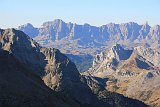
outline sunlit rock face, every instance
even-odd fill
[[[87,48],[94,46],[95,47],[102,47],[108,45],[112,45],[116,43],[117,42],[124,44],[128,44],[139,43],[143,44],[147,43],[151,46],[159,47],[160,35],[160,29],[159,25],[158,25],[151,27],[146,23],[142,25],[138,25],[137,23],[133,22],[119,24],[111,23],[98,27],[87,24],[81,25],[76,24],[69,22],[70,23],[65,23],[65,22],[59,19],[57,19],[53,21],[44,22],[41,27],[37,28],[34,27],[30,24],[23,25],[18,27],[19,30],[24,31],[24,32],[32,37],[38,42],[42,45],[47,46],[54,46],[56,41],[58,41],[59,45],[64,45],[66,48],[65,44],[67,44],[66,41],[67,39],[68,43],[72,44],[76,42],[76,45],[81,46]],[[60,50],[63,47],[59,47]],[[72,47],[70,50],[75,47]]]
[[[140,100],[152,106],[159,107],[160,103],[159,102],[160,93],[159,95],[160,85],[159,83],[160,79],[160,74],[159,55],[159,50],[156,49],[139,46],[129,50],[124,48],[121,45],[117,44],[111,47],[108,51],[103,52],[100,54],[96,55],[95,59],[93,61],[93,66],[88,71],[83,74],[86,75],[90,75],[97,78],[102,78],[97,81],[105,86],[107,90],[114,92],[120,93],[131,98],[139,99]]]

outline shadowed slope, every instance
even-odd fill
[[[47,87],[41,79],[40,77],[39,77],[35,74],[23,64],[22,64],[11,54],[7,51],[0,50],[0,106],[5,107],[19,107],[17,106],[26,107],[45,107],[43,106],[52,107],[72,107],[70,106],[76,107],[74,106],[80,107],[80,104],[76,103],[76,102],[56,93]]]

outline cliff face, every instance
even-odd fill
[[[159,77],[160,77],[159,71],[160,73],[159,59],[158,61],[160,53],[157,50],[140,46],[141,47],[136,47],[133,49],[127,50],[129,49],[124,49],[123,47],[118,44],[116,44],[111,48],[107,51],[97,55],[94,60],[93,62],[93,66],[92,67],[88,72],[84,73],[84,75],[89,75],[95,77],[101,78],[100,80],[99,78],[99,83],[103,84],[106,88],[106,89],[110,91],[115,92],[122,94],[131,98],[139,99],[139,100],[143,101],[152,106],[159,107],[160,103],[159,104],[159,99],[160,95],[159,94],[160,86],[159,81],[160,81]]]
[[[80,56],[88,54],[94,56],[106,50],[116,43],[122,44],[122,45],[131,47],[133,48],[137,46],[143,46],[158,49],[160,48],[160,29],[159,25],[156,25],[152,27],[150,26],[146,23],[142,25],[140,25],[134,22],[124,23],[119,24],[111,23],[100,26],[99,27],[90,25],[89,24],[79,25],[71,22],[67,23],[59,19],[57,19],[53,21],[44,22],[41,26],[37,28],[30,24],[26,24],[18,27],[17,29],[22,31],[31,37],[37,42],[41,44],[42,46],[47,47],[53,47],[58,49],[63,53],[67,55],[68,54],[72,54],[69,58],[75,60],[72,60],[76,65],[78,69],[82,71],[87,70],[92,66],[86,64],[86,69],[83,69],[83,67],[81,64],[77,63],[77,61],[82,60],[82,62],[86,62],[86,60],[81,58],[77,59],[73,56],[76,55]],[[90,60],[90,58],[86,56],[87,60]]]
[[[37,42],[44,46],[52,46],[52,47],[56,45],[58,49],[69,54],[70,52],[72,53],[76,53],[76,51],[81,51],[78,53],[88,53],[87,49],[88,50],[90,50],[89,54],[93,54],[93,53],[101,50],[102,51],[104,46],[110,46],[118,42],[125,45],[135,44],[140,43],[138,44],[143,44],[147,43],[149,46],[156,47],[154,48],[159,47],[160,36],[160,29],[159,25],[153,26],[155,27],[150,27],[147,23],[142,25],[138,25],[138,24],[133,22],[118,24],[111,23],[98,27],[87,24],[81,25],[70,23],[66,23],[60,19],[56,19],[56,20],[43,23],[41,27],[37,28],[32,28],[34,30],[30,30],[32,25],[25,25],[19,26],[19,30],[23,31],[27,34],[34,38]],[[97,49],[93,49],[90,47],[98,47]],[[78,47],[79,45],[79,48],[75,48]],[[30,32],[33,31],[33,33]],[[77,45],[76,46],[76,47],[73,46]]]
[[[12,29],[6,29],[8,30],[4,30],[3,29],[1,38],[0,40],[2,45],[1,49],[6,50],[13,54],[20,62],[25,64],[34,71],[37,75],[41,76],[47,86],[48,86],[54,90],[59,91],[61,91],[79,99],[88,102],[87,100],[91,98],[89,98],[91,96],[88,88],[88,91],[86,87],[86,86],[81,83],[80,80],[80,75],[76,67],[65,55],[61,54],[59,50],[51,48],[47,49],[42,47],[30,38],[25,34],[23,32]],[[84,88],[87,90],[83,92],[86,93],[88,93],[89,94],[79,95],[78,90],[79,89],[83,88],[82,89]],[[77,90],[74,90],[76,85],[78,86]]]
[[[160,59],[160,51],[157,49],[158,50],[150,48],[145,48],[141,46],[138,47],[136,47],[136,49],[140,55],[144,57],[146,59],[151,62],[156,66],[160,66],[160,61],[157,59]]]
[[[1,100],[0,101],[0,105],[4,107],[8,106],[12,106],[33,107],[45,107],[43,106],[52,107],[72,107],[70,106],[76,107],[74,106],[80,107],[80,104],[73,100],[57,93],[48,88],[41,79],[41,78],[34,73],[29,67],[24,64],[23,64],[16,59],[13,54],[8,52],[9,51],[0,50],[0,95]]]

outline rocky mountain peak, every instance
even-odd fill
[[[56,29],[56,26],[62,26],[62,24],[66,23],[62,20],[60,19],[56,19],[53,21],[44,22],[42,25],[44,27],[55,27]]]
[[[42,27],[38,29],[39,31],[39,37],[37,37],[38,41],[40,37],[41,39],[41,37],[45,39],[43,40],[47,43],[54,42],[55,40],[59,40],[69,35],[69,31],[72,27],[72,25],[70,24],[68,24],[63,21],[59,19],[57,19],[53,21],[50,21],[43,23]]]
[[[8,51],[13,54],[13,55],[20,63],[24,64],[30,68],[36,75],[42,77],[43,80],[46,85],[52,89],[57,91],[61,91],[64,93],[66,93],[80,101],[87,102],[89,101],[88,98],[90,99],[91,95],[90,96],[91,92],[87,87],[87,86],[82,84],[80,80],[80,75],[74,63],[72,62],[64,55],[58,50],[53,48],[43,48],[32,39],[24,33],[20,31],[13,29],[6,29],[1,31],[0,40],[0,44],[2,44],[0,48],[4,50]],[[79,95],[79,91],[82,89],[86,90],[85,93],[89,93],[90,94],[85,94]],[[76,90],[75,91],[75,87],[80,87]]]
[[[108,53],[108,57],[117,59],[118,61],[121,60],[125,60],[129,58],[127,57],[131,57],[130,56],[132,52],[133,51],[127,50],[125,50],[120,44],[116,44],[112,46],[112,47]]]
[[[32,38],[35,38],[33,37],[38,36],[38,32],[37,28],[35,28],[32,24],[28,23],[24,25],[18,27],[18,30],[20,30],[27,34]]]
[[[112,46],[111,50],[115,51],[114,50],[116,51],[117,50],[124,50],[124,49],[121,45],[116,43],[116,44]]]
[[[23,26],[25,27],[29,27],[34,28],[32,24],[30,23],[28,23]]]
[[[116,71],[117,67],[119,64],[119,63],[124,61],[128,59],[132,54],[133,50],[124,49],[120,44],[116,44],[111,47],[111,48],[106,51],[101,53],[102,54],[97,54],[94,60],[93,59],[93,64],[92,68],[94,69],[93,71],[98,73],[99,72],[103,71],[105,68],[105,71]]]
[[[65,23],[63,20],[60,19],[56,19],[53,21],[55,24],[58,23],[56,24]]]
[[[127,22],[129,23],[124,23],[120,24],[121,28],[122,26],[125,27],[127,29],[137,27],[135,26],[140,26],[135,22]]]
[[[142,29],[150,29],[151,28],[149,24],[146,22],[146,23],[142,25]]]
[[[151,25],[150,27],[148,23],[146,23],[142,25],[142,30],[145,30],[147,32],[148,31],[149,33],[149,31],[151,27]]]
[[[99,54],[97,54],[93,62],[93,67],[96,66],[96,65],[101,63],[106,60],[106,62],[107,62],[113,59],[116,59],[117,61],[120,60],[119,55],[120,57],[120,53],[124,53],[125,50],[124,49],[121,45],[116,43],[116,44],[111,47],[107,52],[102,52]]]
[[[18,27],[18,29],[24,29],[25,32],[25,29],[30,29],[31,30],[35,28],[31,23],[26,23],[28,24],[25,24],[21,26]]]
[[[151,48],[140,46],[137,47],[133,48],[136,50],[137,50],[138,54],[139,54],[149,61],[153,63],[155,67],[156,66],[159,67],[160,65],[160,61],[156,59],[159,59],[160,58],[160,54],[159,51]]]
[[[114,23],[110,23],[106,25],[108,28],[108,29],[112,29],[118,26],[119,25]]]
[[[65,47],[67,48],[68,45],[66,45],[64,46],[64,42],[66,44],[69,44],[65,41],[67,37],[69,42],[70,41],[71,44],[77,40],[78,38],[78,42],[76,42],[76,44],[85,48],[89,48],[92,46],[100,47],[106,45],[106,42],[108,46],[111,42],[113,44],[117,42],[118,42],[126,44],[133,43],[148,43],[151,47],[151,45],[155,45],[155,43],[159,43],[156,41],[160,40],[159,36],[158,35],[160,31],[158,26],[156,27],[150,27],[147,23],[142,25],[140,25],[134,22],[125,23],[121,24],[110,23],[99,27],[89,25],[89,24],[80,25],[71,23],[66,23],[62,20],[60,19],[56,19],[56,20],[43,23],[43,25],[39,28],[35,29],[23,28],[18,29],[24,32],[32,37],[36,37],[37,38],[33,38],[42,45],[45,46],[51,46],[55,45],[55,40],[62,40],[59,43]],[[74,51],[75,47],[70,48],[74,50],[70,50],[70,51]]]
[[[101,83],[103,81],[106,88],[107,89],[111,91],[121,93],[124,95],[130,96],[132,98],[141,99],[139,100],[143,101],[152,106],[153,104],[155,107],[159,107],[160,103],[159,104],[159,100],[160,99],[156,100],[159,95],[159,81],[160,73],[159,64],[160,64],[158,59],[160,59],[160,54],[158,50],[141,46],[139,46],[131,50],[126,49],[116,45],[115,44],[111,49],[107,50],[109,51],[102,52],[106,54],[98,54],[95,59],[95,65],[88,72],[88,74],[102,79],[98,81]],[[123,59],[125,60],[117,60],[122,58],[118,57],[121,55],[125,56],[129,56]],[[109,56],[108,55],[111,57],[107,58],[109,57],[101,57],[104,56]],[[99,63],[97,59],[102,59],[104,60],[99,60]],[[119,51],[120,53],[119,52],[118,54],[118,50],[122,50],[124,51]],[[111,58],[115,60],[111,60],[109,58]],[[157,95],[155,94],[153,93],[157,93]]]

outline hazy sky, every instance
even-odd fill
[[[51,21],[55,19],[61,19],[65,21],[66,22],[71,22],[81,24],[88,23],[92,25],[98,26],[112,22],[117,23],[122,23],[129,22],[133,21],[138,23],[141,24],[145,23],[147,21],[152,26],[156,24],[160,24],[160,0],[0,0],[0,28],[16,27],[23,24],[28,23],[32,23],[35,27],[40,26],[43,22],[47,21]]]

